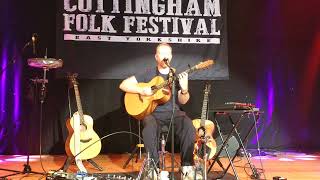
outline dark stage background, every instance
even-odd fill
[[[320,19],[319,10],[320,2],[316,0],[301,1],[293,0],[233,1],[228,1],[228,40],[229,80],[219,80],[211,81],[213,87],[210,99],[210,107],[232,101],[255,103],[264,112],[258,125],[261,149],[270,149],[279,150],[283,149],[310,150],[319,150],[320,146],[319,135],[320,123],[319,119],[320,85],[319,61],[320,51]],[[56,9],[55,1],[48,1],[32,0],[28,1],[4,0],[1,4],[1,35],[1,66],[3,70],[9,64],[2,74],[1,83],[0,150],[0,154],[25,154],[29,146],[31,154],[39,154],[39,129],[40,131],[38,100],[33,98],[32,90],[34,86],[29,79],[36,76],[41,77],[41,72],[27,67],[26,58],[30,57],[32,49],[27,47],[22,56],[20,52],[22,48],[31,38],[32,33],[36,32],[39,36],[38,53],[44,56],[44,49],[48,47],[48,57],[56,57],[55,44],[55,17]],[[115,131],[130,130],[137,133],[137,122],[127,116],[122,105],[122,94],[118,88],[120,80],[86,79],[80,79],[80,90],[84,112],[93,117],[96,130],[101,137]],[[43,153],[58,154],[64,154],[64,143],[67,133],[65,122],[68,115],[68,88],[67,80],[55,78],[57,69],[49,71],[49,80],[47,96],[44,106],[44,117],[41,128]],[[190,81],[191,100],[183,109],[193,118],[200,116],[203,94],[204,81]],[[137,138],[127,135],[117,135],[103,141],[103,148],[102,153],[111,152],[128,152],[135,144]],[[254,137],[250,137],[248,144],[249,148],[258,148]],[[241,129],[246,129],[252,121],[246,120],[241,125]],[[11,59],[16,59],[16,64],[10,65]],[[72,90],[70,98],[74,100]],[[70,105],[75,109],[74,102]],[[221,117],[221,123],[226,122]]]

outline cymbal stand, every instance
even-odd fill
[[[42,130],[43,114],[43,106],[46,95],[46,83],[48,83],[47,74],[47,72],[49,69],[45,67],[43,69],[43,79],[41,81],[40,98],[40,120],[39,124],[40,130],[39,141],[40,145],[39,146],[40,160],[41,162],[42,146]]]
[[[40,137],[39,135],[40,141],[40,159],[41,157],[41,149],[42,135],[41,130],[42,130],[43,112],[43,105],[45,97],[46,88],[45,84],[49,82],[48,81],[46,78],[46,73],[48,70],[47,68],[43,68],[44,72],[43,77],[43,79],[40,79],[32,80],[35,84],[37,83],[41,83],[40,96],[40,120],[39,124],[40,128]],[[30,164],[29,165],[30,159],[30,154],[29,149],[28,147],[27,160],[26,164],[24,164],[24,168],[23,171],[10,170],[8,169],[0,168],[0,170],[13,172],[15,173],[3,176],[0,176],[0,179],[6,179],[7,177],[14,176],[20,174],[27,174],[31,173],[36,174],[45,175],[45,173],[36,172],[32,171]],[[34,90],[37,91],[37,89]],[[35,97],[34,99],[36,99]]]
[[[6,175],[2,176],[0,176],[0,179],[7,179],[8,177],[17,175],[22,174],[30,174],[30,173],[34,174],[45,175],[45,173],[38,172],[32,171],[30,164],[30,151],[28,146],[27,148],[27,160],[26,164],[22,165],[24,166],[24,169],[21,171],[13,170],[2,168],[0,168],[0,171],[6,171],[13,172],[13,174]],[[42,85],[41,93],[44,95],[45,87],[45,83],[49,82],[48,81],[46,78],[46,73],[47,69],[44,69],[44,76],[43,80],[39,81],[43,84]],[[14,64],[16,60],[15,61],[16,56],[14,56],[13,60],[3,69],[1,69],[0,73],[0,77],[2,74],[8,67],[9,66]],[[44,97],[43,97],[41,101],[41,106],[40,129],[41,131],[42,113],[42,104],[44,101]],[[26,47],[30,45],[30,42],[29,42],[23,47],[21,52],[23,52]],[[40,135],[40,155],[41,153],[41,133]],[[28,142],[30,139],[29,134],[28,132],[27,134]],[[38,83],[38,79],[34,81],[35,84]],[[34,101],[36,98],[37,97],[34,97]],[[35,94],[34,96],[36,96]],[[27,131],[29,132],[29,130]]]
[[[42,105],[44,102],[44,101],[46,94],[46,85],[44,84],[48,83],[48,80],[46,79],[47,71],[50,69],[46,68],[43,68],[43,79],[39,82],[41,82],[40,97],[40,101],[41,105],[42,107]],[[40,114],[41,117],[39,118],[42,118],[42,114]]]

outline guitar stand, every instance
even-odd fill
[[[208,160],[207,145],[206,145],[208,141],[208,138],[207,137],[202,137],[202,142],[200,143],[202,143],[201,147],[203,148],[203,155],[202,159],[204,160],[199,160],[197,161],[201,161],[196,169],[194,175],[194,179],[197,179],[197,172],[199,172],[199,170],[202,175],[203,180],[207,180],[207,170],[206,172],[207,166],[207,161],[209,162]],[[203,128],[204,134],[203,132],[204,136],[205,136],[206,132],[207,131]],[[201,163],[202,161],[202,165]]]
[[[227,153],[229,159],[229,163],[226,169],[223,168],[224,170],[221,176],[222,177],[224,177],[230,167],[231,166],[232,166],[234,174],[236,177],[236,179],[240,179],[239,178],[233,164],[233,162],[236,156],[242,147],[244,151],[245,156],[251,169],[253,174],[250,177],[253,179],[259,179],[260,177],[259,172],[258,174],[257,170],[251,162],[249,157],[248,157],[246,149],[242,141],[246,141],[249,135],[253,129],[255,124],[255,122],[252,124],[248,131],[243,140],[241,139],[240,135],[237,130],[237,128],[239,125],[244,116],[244,114],[251,113],[255,114],[256,116],[256,112],[251,110],[228,110],[224,111],[218,110],[213,110],[214,113],[217,113],[227,115],[229,119],[233,126],[232,130],[231,130],[226,138],[223,142],[223,144],[209,168],[207,172],[209,173],[216,161],[219,161],[219,156],[224,149]],[[234,132],[236,133],[239,139],[240,143],[240,145],[232,159],[230,158],[229,153],[226,147],[229,140]],[[237,114],[235,113],[240,113],[241,115],[237,122],[235,124],[230,115],[230,113]],[[219,133],[222,139],[223,141],[223,139],[220,133],[219,127],[217,121],[216,122],[218,127]],[[218,162],[218,163],[221,167],[222,164]],[[259,117],[258,115],[257,120]]]
[[[61,169],[64,171],[62,172],[66,172],[72,162],[73,164],[75,160],[73,157],[69,156],[68,156],[64,163],[64,164]],[[100,171],[101,171],[105,170],[94,161],[91,159],[87,159],[86,161],[88,162],[93,166]]]

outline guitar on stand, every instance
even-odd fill
[[[206,84],[204,92],[204,96],[202,108],[201,119],[194,119],[192,122],[196,130],[196,141],[194,151],[194,158],[196,165],[198,162],[199,166],[203,161],[203,167],[202,165],[204,177],[205,180],[207,179],[206,172],[206,166],[207,160],[209,160],[213,158],[216,153],[217,148],[216,143],[212,135],[214,131],[215,127],[213,122],[207,119],[208,102],[209,94],[211,86],[210,84]]]
[[[82,164],[82,160],[87,160],[94,166],[100,170],[103,169],[100,167],[91,159],[95,157],[100,153],[101,149],[101,142],[99,137],[93,128],[93,119],[88,115],[84,115],[83,113],[78,86],[78,83],[76,79],[77,74],[67,75],[70,81],[74,88],[77,107],[78,111],[73,114],[72,118],[67,120],[66,124],[69,134],[66,141],[65,145],[65,149],[68,157],[74,157],[77,166],[81,172],[88,172]],[[67,168],[63,167],[64,171]]]

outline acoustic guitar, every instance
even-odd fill
[[[101,142],[99,137],[93,128],[93,118],[88,115],[84,115],[83,113],[78,86],[78,83],[76,79],[77,75],[73,74],[68,76],[68,77],[73,85],[75,93],[76,101],[77,106],[78,110],[72,117],[72,118],[67,120],[66,125],[68,129],[69,134],[66,141],[65,145],[65,149],[68,156],[76,156],[75,159],[78,160],[84,160],[91,159],[95,157],[100,153],[101,149]],[[89,146],[90,146],[87,150],[83,150]],[[78,155],[76,154],[81,153]]]
[[[201,159],[205,159],[204,155],[207,154],[207,159],[212,159],[216,153],[217,147],[216,143],[212,136],[215,128],[213,121],[207,120],[207,117],[208,99],[211,86],[210,84],[206,84],[204,92],[203,104],[202,107],[201,118],[199,119],[194,119],[192,122],[197,131],[196,136],[196,140],[194,152],[194,159],[197,160]],[[204,152],[204,148],[206,145],[206,152]]]
[[[169,78],[169,80],[164,80],[161,76],[157,76],[147,83],[138,83],[139,88],[140,87],[151,87],[151,89],[153,93],[153,95],[149,96],[144,96],[137,93],[126,93],[124,99],[125,108],[129,115],[133,116],[136,120],[141,120],[145,117],[153,112],[158,105],[163,104],[169,101],[171,97],[171,92],[166,89],[172,83],[172,79]],[[198,64],[186,70],[179,74],[185,73],[183,72],[189,73],[193,72],[197,70],[205,69],[214,64],[214,60],[206,60],[208,61],[201,62]]]

